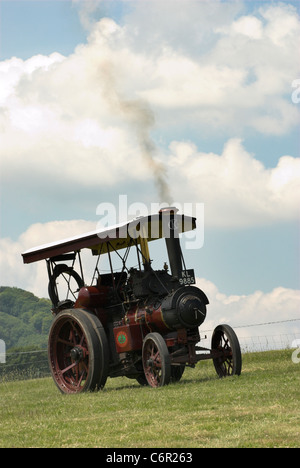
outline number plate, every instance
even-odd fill
[[[189,285],[194,284],[196,283],[195,278],[194,270],[192,269],[187,269],[189,270],[184,270],[181,272],[181,276],[179,279],[180,284],[183,285]]]

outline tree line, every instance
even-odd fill
[[[0,339],[5,341],[6,349],[6,362],[0,365],[0,377],[7,376],[18,378],[35,377],[48,373],[47,354],[47,343],[49,330],[53,319],[51,312],[51,301],[47,299],[37,297],[33,294],[19,288],[2,286],[0,289]]]

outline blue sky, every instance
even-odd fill
[[[78,12],[81,6],[69,0],[0,0],[1,28],[1,41],[0,56],[2,60],[11,58],[14,55],[23,59],[27,59],[36,54],[50,54],[54,50],[66,55],[72,53],[78,44],[86,42],[87,36],[87,32],[80,20]],[[107,14],[111,17],[117,20],[121,20],[124,13],[128,8],[123,2],[114,1],[104,2],[96,8],[93,14],[99,18]]]
[[[253,299],[256,290],[275,303],[275,290],[292,304],[290,314],[294,313],[299,284],[299,105],[291,101],[293,81],[299,78],[299,1],[232,2],[191,0],[143,1],[119,0],[86,2],[66,0],[43,1],[0,0],[0,110],[1,204],[1,283],[27,288],[43,296],[37,275],[41,270],[21,265],[20,251],[71,234],[76,229],[92,228],[97,221],[96,208],[100,202],[118,203],[119,194],[127,194],[129,203],[142,202],[148,205],[159,200],[151,171],[140,155],[139,132],[151,139],[155,148],[155,159],[163,165],[174,202],[205,203],[205,241],[202,250],[186,252],[187,261],[219,301],[233,297]],[[136,106],[130,114],[124,112],[124,103]],[[143,117],[151,116],[151,123]],[[146,113],[141,116],[141,105]]]
[[[63,54],[71,54],[78,43],[84,42],[86,38],[86,34],[81,25],[76,8],[72,6],[72,1],[43,1],[1,0],[0,4],[1,22],[1,59],[8,59],[14,56],[27,59],[36,54],[49,54],[56,50]]]

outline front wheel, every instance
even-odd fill
[[[220,378],[235,375],[240,375],[242,367],[242,359],[240,345],[236,334],[232,328],[228,325],[220,325],[215,328],[213,333],[211,346],[212,352],[218,355],[213,361],[217,373]]]
[[[143,342],[142,357],[143,367],[146,380],[151,387],[159,387],[169,384],[171,377],[171,361],[169,352],[166,344],[162,336],[159,333],[156,332],[147,334]]]
[[[74,393],[98,390],[103,384],[103,364],[102,360],[103,352],[97,332],[94,324],[84,311],[73,309],[63,311],[56,316],[49,333],[48,350],[48,356],[50,368],[54,382],[62,393]]]

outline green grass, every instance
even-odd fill
[[[211,360],[198,363],[195,369],[186,369],[181,381],[159,389],[140,387],[137,382],[125,378],[109,379],[103,392],[75,395],[63,395],[59,393],[51,378],[3,383],[0,384],[0,447],[99,447],[116,448],[120,447],[181,448],[204,447],[300,447],[300,364],[294,364],[291,359],[292,350],[259,353],[250,353],[243,356],[243,371],[241,376],[218,380]]]

